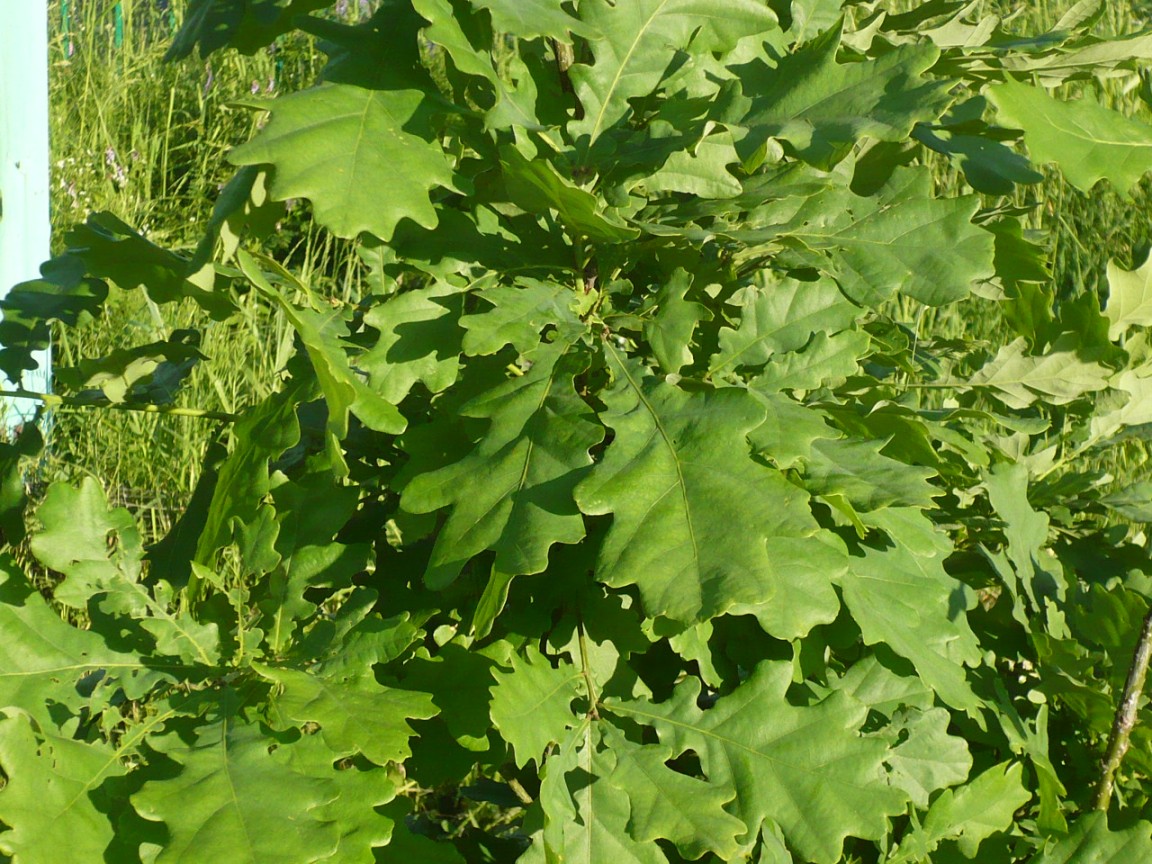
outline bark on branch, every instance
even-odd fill
[[[1115,782],[1115,776],[1129,747],[1131,734],[1136,724],[1138,711],[1152,654],[1152,610],[1144,619],[1121,699],[1118,705],[1106,752],[1102,763],[1100,779],[1097,786],[1094,807],[1102,812],[1108,810]]]

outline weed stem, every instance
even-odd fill
[[[101,408],[207,419],[229,422],[235,422],[239,416],[230,413],[175,406],[165,406],[148,403],[123,403],[95,402],[73,397],[17,389],[0,391],[0,398],[15,399],[25,399],[38,401],[50,409],[59,407],[76,408]]]

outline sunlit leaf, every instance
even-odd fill
[[[264,106],[273,114],[269,124],[251,141],[233,150],[229,157],[235,165],[269,165],[275,169],[269,191],[277,201],[300,196],[312,201],[316,219],[340,237],[354,237],[366,231],[386,240],[391,238],[399,221],[406,218],[428,228],[436,226],[437,217],[428,195],[434,188],[453,188],[452,170],[443,151],[430,134],[424,93],[403,90],[385,91],[340,84],[331,84],[282,97]],[[377,190],[389,189],[383,197]]]
[[[1072,102],[1055,99],[1044,91],[1009,79],[988,90],[1001,124],[1024,130],[1026,144],[1033,160],[1038,163],[1056,163],[1068,181],[1083,191],[1087,191],[1101,179],[1108,179],[1120,192],[1127,193],[1152,166],[1152,126],[1125,117],[1100,105],[1090,94]]]

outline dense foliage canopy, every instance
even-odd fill
[[[277,393],[222,423],[195,495],[171,534],[147,548],[130,512],[109,505],[98,481],[56,485],[31,509],[20,472],[42,443],[33,426],[1,452],[0,524],[11,549],[0,560],[0,849],[16,862],[613,862],[1128,862],[1152,860],[1152,736],[1133,658],[1152,599],[1152,566],[1139,525],[1152,519],[1148,487],[1109,493],[1091,458],[1152,422],[1152,265],[1108,270],[1108,298],[1054,296],[1043,240],[1023,228],[1046,164],[1084,191],[1103,180],[1127,192],[1152,166],[1152,127],[1104,108],[1093,94],[1152,61],[1152,32],[1108,40],[1092,34],[1103,4],[1081,1],[1047,34],[1021,34],[974,3],[932,0],[898,15],[881,2],[807,0],[390,0],[358,27],[325,18],[326,0],[198,0],[169,52],[255,51],[295,27],[322,37],[331,60],[316,87],[253,106],[268,122],[230,157],[237,168],[196,250],[167,251],[106,212],[71,231],[67,250],[2,302],[0,368],[15,381],[52,329],[98,318],[111,289],[146,292],[153,303],[195,302],[220,327],[253,297],[282,313],[297,342]],[[67,402],[167,411],[202,352],[188,331],[61,370]],[[306,199],[326,230],[355,241],[372,274],[355,306],[331,302],[258,248],[288,198]],[[933,334],[915,311],[964,301],[1007,322],[1003,345]],[[11,553],[25,548],[55,578],[43,595]],[[961,171],[968,191],[938,188],[932,168],[947,160]]]

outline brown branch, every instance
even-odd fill
[[[1100,779],[1097,786],[1094,804],[1095,810],[1106,811],[1109,806],[1114,786],[1115,776],[1129,747],[1131,734],[1136,725],[1138,711],[1152,654],[1152,610],[1144,619],[1121,699],[1118,705],[1105,756],[1102,762]]]

